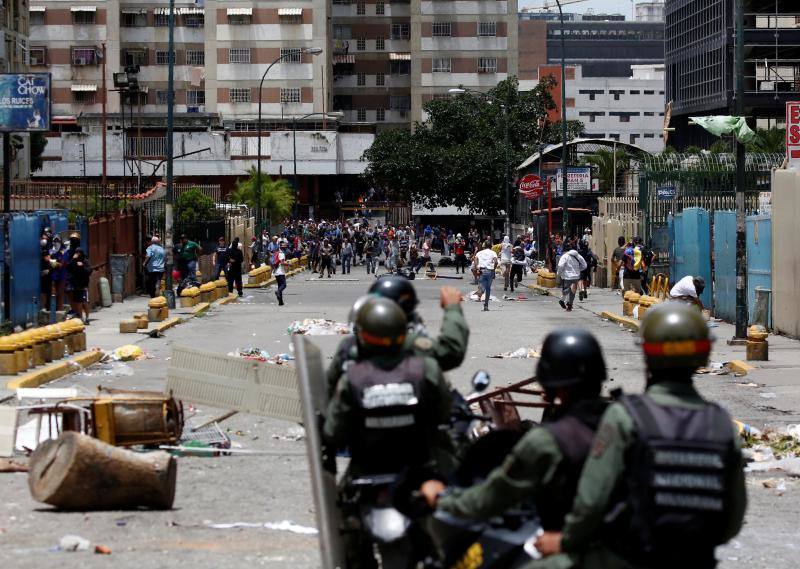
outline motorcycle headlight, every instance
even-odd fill
[[[400,539],[405,535],[411,523],[409,519],[394,508],[373,508],[368,511],[364,517],[364,521],[369,532],[374,538],[384,543],[391,543]]]

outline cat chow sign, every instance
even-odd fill
[[[786,102],[786,148],[789,165],[800,169],[800,102]]]

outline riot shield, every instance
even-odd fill
[[[342,569],[344,565],[344,548],[340,532],[339,515],[337,505],[337,488],[335,475],[323,468],[322,439],[320,429],[320,419],[323,415],[328,403],[328,397],[321,353],[319,349],[307,337],[294,334],[293,338],[299,383],[299,390],[303,416],[303,422],[306,427],[306,441],[311,477],[311,487],[314,501],[320,541],[321,565],[322,569]]]

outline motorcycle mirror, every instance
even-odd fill
[[[491,383],[491,378],[488,372],[482,370],[478,370],[472,378],[471,382],[474,392],[479,393],[485,391],[489,387]]]

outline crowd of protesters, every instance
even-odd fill
[[[40,309],[47,311],[51,310],[51,298],[54,299],[54,307],[56,311],[63,311],[66,303],[71,307],[67,316],[80,318],[88,325],[90,312],[88,292],[92,268],[86,253],[80,246],[80,236],[73,232],[65,244],[60,237],[54,234],[48,226],[43,232],[40,238]]]

